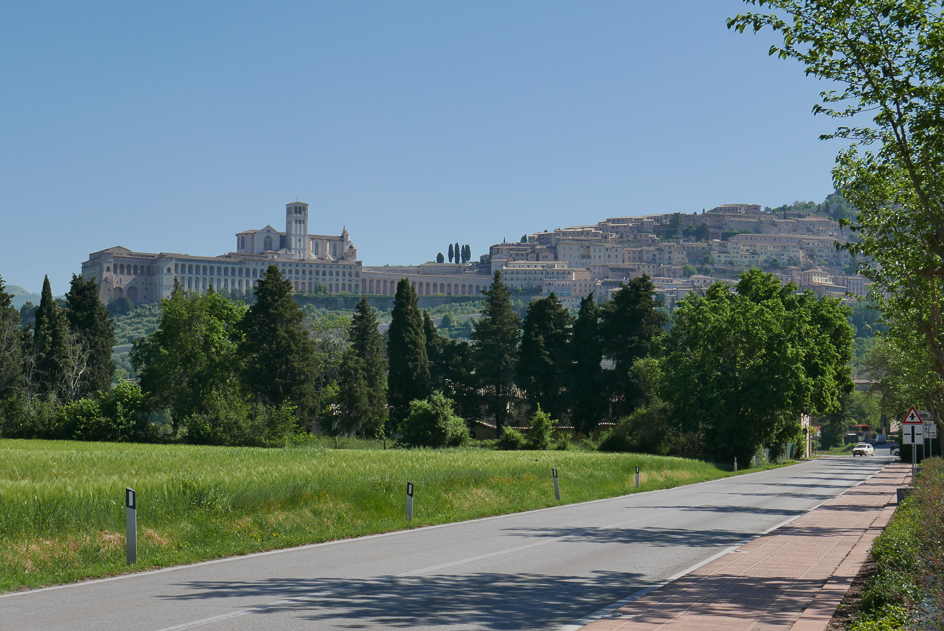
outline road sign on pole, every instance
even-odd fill
[[[924,435],[923,426],[919,426],[914,424],[909,424],[903,428],[903,445],[923,445],[924,439]]]
[[[923,421],[913,405],[910,409],[902,421],[902,425],[923,425]]]

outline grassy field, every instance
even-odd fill
[[[609,497],[634,492],[634,466],[641,467],[641,491],[665,488],[732,475],[707,463],[642,455],[577,452],[502,452],[478,449],[424,451],[328,449],[322,446],[269,449],[0,440],[0,592],[126,573],[124,488],[130,486],[137,490],[138,569],[155,568],[240,554]],[[408,480],[416,485],[413,521],[405,520],[405,488]],[[551,466],[559,470],[562,501],[554,500]]]

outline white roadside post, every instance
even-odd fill
[[[635,467],[635,484],[636,488],[640,488],[640,474],[639,467],[637,464]]]
[[[413,493],[414,491],[412,482],[408,482],[407,485],[406,510],[406,519],[411,521],[413,512]]]
[[[734,459],[734,472],[738,472],[737,459],[735,456]]]
[[[555,496],[556,500],[560,501],[560,493],[558,476],[558,472],[556,468],[552,468],[552,474],[554,486]]]
[[[137,542],[136,519],[136,491],[128,486],[126,489],[126,561],[128,565],[136,563]]]

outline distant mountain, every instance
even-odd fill
[[[35,305],[39,304],[41,298],[41,294],[28,292],[27,290],[18,286],[8,285],[4,288],[6,292],[13,295],[12,304],[16,309],[18,309],[27,302],[31,302]]]

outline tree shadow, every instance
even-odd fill
[[[330,622],[331,628],[410,628],[424,626],[446,629],[473,628],[502,630],[539,629],[562,625],[598,610],[600,606],[617,601],[646,586],[638,574],[621,572],[596,572],[589,576],[556,576],[528,573],[489,573],[403,577],[383,577],[368,581],[331,578],[293,579],[275,578],[252,582],[226,581],[197,581],[182,584],[189,592],[181,596],[164,596],[168,601],[240,598],[281,599],[273,604],[255,607],[249,615],[258,616],[283,614],[313,622]]]

